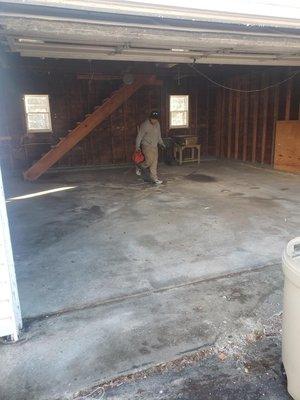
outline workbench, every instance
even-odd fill
[[[186,162],[197,162],[199,166],[200,162],[200,158],[201,146],[200,144],[182,144],[174,143],[174,157],[176,161],[178,161],[179,165],[181,165]],[[190,149],[191,151],[191,157],[189,158],[185,158],[183,157],[183,153],[185,149]]]

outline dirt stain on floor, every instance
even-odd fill
[[[100,218],[104,216],[104,212],[102,210],[100,206],[94,205],[89,208],[82,208],[82,212],[83,211],[88,215],[93,216],[100,217]]]
[[[101,206],[96,205],[89,207],[75,207],[67,212],[63,213],[62,212],[58,213],[56,218],[49,222],[45,223],[29,237],[28,236],[27,246],[29,242],[31,246],[47,247],[61,240],[66,236],[74,232],[79,229],[85,228],[94,223],[104,218],[105,214]],[[26,249],[19,248],[18,253],[20,255],[24,255],[24,250],[26,254]]]
[[[244,193],[238,192],[233,192],[235,193],[231,193],[230,192],[229,197],[240,197],[244,196]]]
[[[255,196],[248,196],[247,199],[248,200],[256,206],[265,207],[269,208],[272,207],[278,207],[278,204],[276,203],[274,198],[266,198]]]
[[[186,179],[198,182],[207,183],[211,182],[215,182],[218,180],[215,177],[207,175],[201,174],[190,174],[185,177]]]

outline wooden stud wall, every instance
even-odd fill
[[[261,72],[254,72],[244,75],[239,75],[224,81],[225,85],[235,89],[252,90],[261,89],[271,85],[272,87],[266,90],[247,93],[218,88],[216,94],[215,130],[214,134],[217,139],[215,151],[218,157],[264,164],[273,164],[274,156],[275,135],[276,121],[280,119],[299,119],[299,105],[300,97],[299,93],[300,83],[300,78],[296,77],[278,86],[273,85],[291,75],[291,70],[278,69]]]
[[[0,135],[11,138],[13,156],[15,160],[14,165],[25,169],[34,163],[56,143],[60,137],[64,137],[80,121],[115,90],[122,84],[120,80],[103,81],[99,80],[78,79],[78,74],[31,72],[27,71],[12,75],[9,71],[5,71],[5,79],[1,79],[1,116],[4,121]],[[164,86],[145,86],[136,93],[90,134],[63,157],[56,165],[61,166],[70,166],[116,164],[126,163],[130,162],[134,148],[138,125],[147,118],[149,111],[156,109],[161,111],[161,124],[163,136],[168,136],[178,133],[184,133],[198,135],[203,145],[202,150],[204,155],[209,153],[213,144],[210,138],[210,116],[209,112],[210,104],[209,87],[206,81],[189,79],[184,79],[179,83],[171,78],[164,78]],[[43,133],[27,134],[24,119],[24,107],[22,99],[24,94],[36,94],[39,93],[49,94],[52,120],[53,133]],[[190,94],[190,128],[182,130],[169,130],[169,114],[168,110],[169,94]]]
[[[76,124],[84,119],[86,114],[91,113],[94,109],[98,105],[122,84],[121,80],[106,81],[94,80],[90,81],[78,79],[76,75],[57,73],[53,74],[29,72],[15,76],[10,74],[6,71],[1,71],[5,79],[1,79],[1,121],[3,121],[0,137],[9,136],[13,155],[15,159],[14,167],[27,168],[37,160],[55,144],[59,138],[64,137]],[[56,165],[61,166],[71,166],[126,163],[130,162],[135,143],[136,131],[136,126],[144,120],[149,113],[149,107],[160,109],[161,105],[160,86],[148,86],[141,89],[89,135],[64,156]],[[27,134],[25,126],[23,96],[25,94],[39,94],[37,93],[49,94],[53,133],[37,133]]]
[[[164,72],[162,87],[152,86],[142,88],[62,159],[58,165],[66,166],[130,163],[136,135],[136,128],[147,116],[150,110],[157,109],[161,112],[161,124],[163,136],[171,136],[178,133],[197,135],[202,146],[202,156],[212,155],[218,157],[267,164],[273,164],[276,120],[300,119],[300,75],[280,86],[276,86],[266,91],[250,93],[233,92],[223,88],[217,88],[199,76],[186,76],[179,80],[173,75]],[[79,71],[75,64],[73,73],[66,73],[62,70],[48,71],[39,66],[39,70],[18,68],[17,72],[1,69],[0,86],[0,117],[2,122],[0,133],[0,146],[5,150],[2,155],[11,167],[26,168],[48,151],[58,138],[63,136],[115,90],[120,86],[121,80],[79,79]],[[53,134],[26,134],[22,97],[24,93],[48,93],[50,97],[53,129]],[[267,85],[271,85],[287,77],[292,72],[286,68],[270,68],[264,70],[253,68],[251,72],[243,73],[243,68],[234,75],[230,70],[224,71],[220,66],[217,80],[237,89],[258,89]],[[190,125],[188,129],[169,130],[169,98],[170,94],[188,94],[190,98]]]

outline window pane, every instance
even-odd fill
[[[188,96],[180,96],[172,95],[170,98],[170,111],[187,111],[188,109]]]
[[[49,100],[47,95],[25,95],[25,103],[26,111],[27,113],[31,113],[38,112],[45,113],[49,112]]]
[[[51,126],[49,114],[44,113],[34,114],[30,113],[32,114],[27,114],[28,131],[29,130],[51,130]]]
[[[187,126],[188,124],[187,112],[186,112],[175,111],[171,112],[171,126]]]

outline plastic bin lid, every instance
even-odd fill
[[[285,274],[298,286],[300,286],[300,237],[296,237],[296,238],[291,240],[287,245],[283,253],[282,262],[283,260],[283,269]]]

